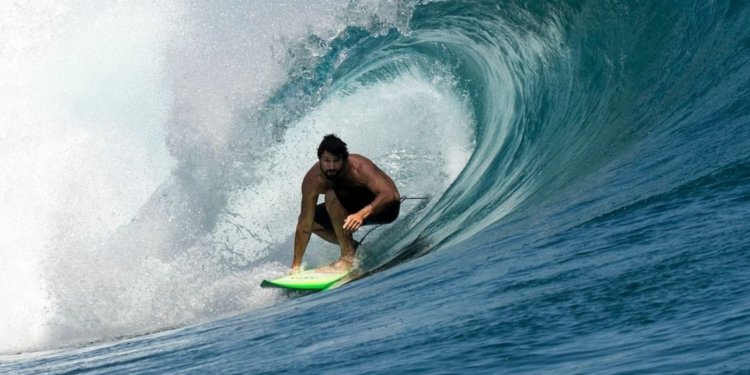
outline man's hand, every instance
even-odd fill
[[[350,232],[354,232],[358,230],[362,224],[364,220],[363,213],[354,213],[356,214],[349,215],[346,219],[343,226],[343,230]]]

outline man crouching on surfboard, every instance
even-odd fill
[[[340,245],[341,256],[339,260],[319,271],[345,271],[353,266],[355,251],[355,244],[351,235],[363,225],[393,222],[398,217],[400,209],[400,195],[392,179],[367,158],[356,154],[349,154],[345,143],[332,133],[324,137],[317,150],[318,160],[306,174],[302,183],[302,203],[295,236],[294,253],[291,274],[298,272],[312,233],[331,243]],[[317,204],[318,195],[325,194],[325,203]]]

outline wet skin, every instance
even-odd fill
[[[295,235],[294,256],[291,273],[297,273],[312,232],[328,242],[340,245],[341,253],[340,259],[328,266],[318,269],[322,272],[335,272],[348,269],[353,266],[355,250],[353,244],[352,233],[356,232],[368,217],[380,213],[391,204],[399,201],[400,195],[392,179],[376,166],[372,161],[361,155],[351,154],[346,160],[325,150],[317,163],[311,167],[303,179],[301,208]],[[339,201],[333,189],[338,186],[366,187],[376,195],[372,203],[357,212],[349,213]],[[325,206],[333,224],[333,230],[326,229],[314,222],[314,213],[319,195],[325,195]]]

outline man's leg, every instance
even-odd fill
[[[326,241],[333,244],[339,244],[335,231],[333,229],[333,225],[324,203],[316,208],[315,219],[312,230],[314,234]],[[353,245],[355,253],[359,244],[356,240],[353,240]]]
[[[313,224],[313,233],[321,238],[326,241],[333,244],[338,244],[338,240],[335,231],[332,229],[327,229],[315,221]]]
[[[346,218],[349,214],[348,212],[339,201],[333,189],[326,191],[325,200],[325,205],[332,222],[336,240],[341,249],[341,258],[331,266],[337,269],[348,269],[353,265],[354,259],[354,250],[352,233],[343,231],[343,225]]]

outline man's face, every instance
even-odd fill
[[[325,150],[320,157],[320,167],[325,176],[331,179],[338,177],[343,167],[343,161],[341,157],[336,156],[332,154]]]

